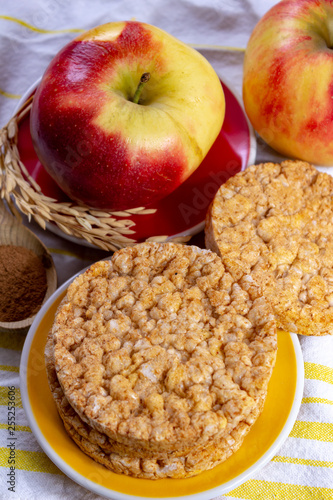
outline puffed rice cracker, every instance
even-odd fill
[[[306,335],[320,335],[333,334],[333,179],[329,174],[319,172],[311,165],[305,162],[288,160],[280,164],[266,163],[252,166],[230,178],[218,191],[207,213],[205,234],[207,247],[218,253],[227,269],[234,279],[240,282],[242,287],[249,290],[258,289],[258,293],[263,293],[272,306],[277,318],[278,326],[288,331]]]
[[[64,425],[65,430],[82,451],[94,460],[114,472],[128,475],[139,478],[154,479],[191,477],[216,466],[224,461],[240,447],[245,437],[262,410],[264,398],[245,422],[241,421],[230,435],[220,440],[218,444],[214,443],[205,449],[198,450],[197,448],[184,457],[165,456],[161,458],[144,458],[135,456],[130,452],[135,450],[124,450],[118,442],[113,442],[113,449],[106,436],[93,429],[87,424],[83,422],[70,405],[61,388],[56,374],[53,353],[53,340],[50,334],[45,351],[46,367],[50,388],[58,411]],[[110,446],[107,451],[102,447],[106,443]]]
[[[276,354],[276,327],[273,314],[265,299],[253,290],[249,293],[225,270],[220,258],[213,252],[195,247],[172,244],[145,243],[117,251],[110,261],[99,262],[75,279],[58,309],[52,331],[56,372],[63,391],[70,404],[83,421],[123,445],[145,449],[152,453],[171,453],[181,449],[184,454],[194,446],[201,447],[230,435],[241,421],[247,421],[265,397]]]

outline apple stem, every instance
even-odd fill
[[[138,104],[139,102],[140,96],[145,83],[149,81],[150,77],[150,73],[148,72],[144,73],[143,73],[141,77],[133,98],[133,103]]]

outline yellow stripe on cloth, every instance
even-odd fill
[[[319,364],[307,362],[304,363],[305,374],[305,378],[308,379],[312,379],[321,381],[333,384],[333,368],[331,368],[327,366]]]
[[[17,351],[22,351],[24,343],[26,338],[26,334],[18,333],[5,332],[1,332],[0,335],[0,348],[16,350]]]
[[[284,500],[288,499],[293,500],[332,500],[333,496],[333,488],[325,488],[304,486],[275,482],[254,480],[250,480],[230,492],[224,495],[228,497],[243,498],[249,500]]]
[[[1,95],[8,98],[15,99],[20,99],[22,95],[14,94],[7,92],[0,88],[0,95]]]
[[[313,403],[326,404],[333,405],[333,401],[324,398],[310,397],[304,397],[306,398],[302,398],[302,404]]]
[[[186,45],[188,45],[197,50],[211,50],[224,51],[245,52],[246,49],[242,47],[226,46],[222,45],[202,44],[189,43]]]
[[[15,425],[15,430],[14,432],[18,431],[23,432],[32,432],[30,428],[27,426],[23,426]],[[0,422],[0,430],[8,430],[8,424],[1,424]],[[13,426],[13,425],[9,427],[12,428]]]
[[[3,406],[7,406],[9,401],[8,394],[8,387],[0,386],[0,405]],[[20,391],[17,387],[15,393],[15,400],[11,399],[12,402],[15,401],[15,407],[19,408],[23,408],[22,403]]]
[[[271,462],[284,463],[302,465],[303,465],[314,467],[320,467],[333,468],[333,462],[318,460],[306,459],[289,457],[279,456],[274,456]]]
[[[53,34],[74,33],[81,33],[85,31],[84,29],[73,28],[73,29],[50,30],[42,29],[32,25],[18,18],[10,16],[2,15],[0,15],[0,19],[6,20],[9,21],[14,22],[32,31],[42,34]]]
[[[304,439],[309,439],[326,442],[333,442],[333,424],[331,423],[310,422],[302,421],[296,421],[292,430],[288,437]]]
[[[67,250],[55,248],[48,248],[49,252],[50,252],[53,254],[57,254],[64,255],[77,258],[80,258],[80,254]]]
[[[4,371],[15,372],[19,373],[19,367],[13,366],[4,365],[0,365],[0,370]]]
[[[15,449],[15,468],[17,469],[29,471],[64,475],[50,460],[45,453],[41,452],[35,452]],[[0,449],[0,467],[9,467],[8,460],[10,452],[10,448],[2,447]]]

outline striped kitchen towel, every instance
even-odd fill
[[[241,93],[243,53],[252,30],[259,19],[275,1],[271,0],[245,0],[216,2],[216,0],[169,0],[167,5],[161,1],[130,0],[107,2],[103,0],[51,0],[12,0],[0,4],[0,122],[2,127],[9,120],[21,95],[40,77],[54,54],[78,33],[104,22],[135,18],[158,26],[186,42],[201,46],[204,54],[219,72]],[[260,472],[240,486],[218,499],[258,500],[333,500],[333,337],[312,338],[300,337],[300,343],[304,359],[305,381],[304,393],[300,410],[290,435],[276,455]],[[27,500],[50,499],[96,500],[100,497],[76,484],[62,473],[42,451],[29,427],[22,404],[19,386],[19,366],[25,336],[0,333],[0,499]],[[74,244],[50,232],[41,230],[33,222],[29,227],[41,238],[52,253],[57,269],[59,285],[82,268],[106,256],[104,252]],[[259,141],[257,159],[261,161],[267,159],[268,151]],[[10,426],[15,422],[15,441],[9,434]],[[270,159],[279,161],[279,157],[269,150]]]

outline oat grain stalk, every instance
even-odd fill
[[[48,223],[56,225],[59,229],[67,235],[82,239],[104,250],[111,251],[136,244],[137,240],[132,237],[135,233],[135,223],[130,216],[151,214],[155,213],[157,209],[149,209],[142,207],[120,211],[110,212],[93,209],[83,205],[79,205],[72,202],[60,202],[55,199],[43,194],[41,188],[31,176],[21,159],[17,144],[18,140],[18,130],[20,121],[29,114],[32,105],[33,95],[23,105],[11,120],[0,131],[0,197],[5,199],[13,214],[20,218],[19,211],[27,215],[29,219],[33,218],[44,230]],[[151,236],[148,241],[165,241],[169,236]],[[173,239],[181,243],[188,241],[189,237]]]

